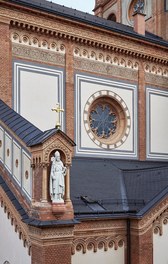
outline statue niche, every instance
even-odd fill
[[[54,157],[51,158],[51,162],[50,179],[50,196],[53,204],[54,203],[64,203],[65,187],[65,177],[67,172],[67,168],[64,165],[61,159],[59,150],[54,153]]]

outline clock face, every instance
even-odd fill
[[[142,11],[144,12],[145,5],[145,1],[143,0],[138,0],[140,1],[136,0],[132,0],[129,6],[128,11],[128,18],[131,23],[133,23],[133,14],[136,12],[142,12]]]
[[[124,143],[128,136],[130,131],[130,116],[129,111],[127,106],[120,96],[113,92],[109,91],[101,90],[92,95],[88,100],[85,106],[84,113],[84,120],[85,128],[89,136],[93,142],[97,145],[102,148],[109,149],[113,149],[118,147]]]

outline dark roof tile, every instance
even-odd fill
[[[74,9],[68,7],[62,6],[58,4],[43,0],[42,1],[32,0],[10,0],[10,2],[16,3],[34,8],[60,16],[81,22],[108,30],[112,31],[117,32],[124,35],[128,35],[136,38],[143,39],[150,42],[154,42],[154,43],[168,47],[168,42],[163,40],[164,39],[159,38],[153,34],[146,32],[145,36],[139,34],[134,31],[132,27],[119,23],[112,21],[93,15]]]
[[[0,120],[7,126],[22,140],[26,143],[38,135],[42,133],[43,132],[27,120],[21,116],[12,109],[1,100],[0,101]]]
[[[100,159],[88,158],[76,158],[73,159],[70,175],[71,175],[71,196],[76,215],[84,214],[84,213],[89,215],[93,213],[95,214],[95,209],[99,213],[103,214],[103,211],[100,206],[104,207],[104,213],[109,212],[117,213],[118,212],[122,213],[133,211],[137,213],[156,197],[168,186],[168,162],[162,162],[127,160]],[[94,201],[95,207],[91,206],[90,201]],[[84,202],[83,197],[87,197]]]

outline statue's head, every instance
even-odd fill
[[[55,154],[55,158],[58,162],[60,159],[60,155],[59,151],[56,151]]]

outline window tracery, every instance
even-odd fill
[[[108,138],[116,132],[117,126],[117,116],[116,114],[108,104],[97,104],[96,106],[91,112],[89,117],[90,125],[91,128],[93,133],[97,135],[98,137],[103,138]]]

